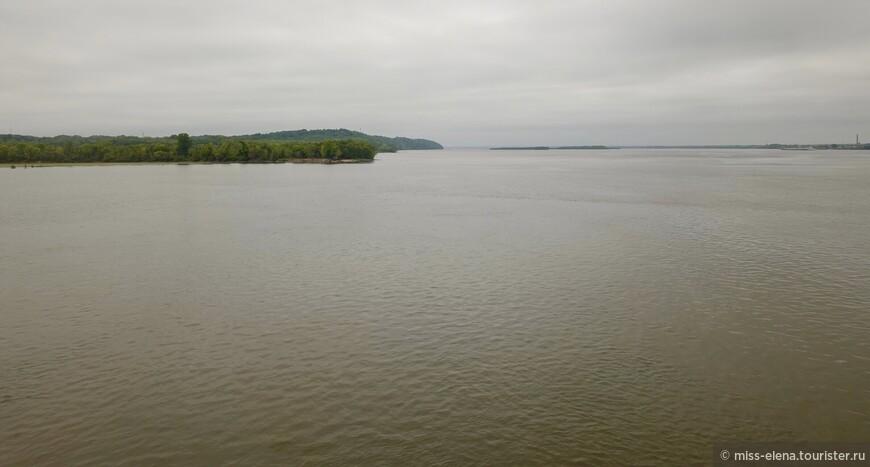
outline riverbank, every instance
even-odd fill
[[[292,161],[300,159],[318,160],[322,163],[330,163],[335,160],[373,159],[377,153],[390,150],[390,148],[379,148],[367,141],[350,139],[303,142],[261,141],[247,141],[227,138],[218,144],[207,142],[200,144],[193,144],[191,137],[183,133],[168,141],[134,138],[131,142],[124,138],[104,140],[97,143],[84,143],[70,137],[21,141],[11,140],[0,135],[0,163],[10,165],[85,163],[102,163],[106,162],[121,163],[143,162],[160,163],[226,162],[245,163],[270,163]]]
[[[338,164],[352,164],[369,163],[374,162],[374,159],[342,159],[336,160],[328,159],[313,158],[309,159],[295,159],[267,162],[261,162],[257,161],[249,162],[209,162],[201,161],[179,162],[73,162],[51,163],[5,164],[0,167],[12,169],[22,169],[56,167],[93,166],[117,166],[140,165],[211,165],[234,164],[283,164],[287,163],[296,164],[323,164],[327,165]]]

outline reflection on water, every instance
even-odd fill
[[[0,173],[0,464],[372,464],[679,464],[709,462],[714,440],[859,441],[870,439],[870,285],[870,153],[852,151],[826,152],[649,150],[510,152],[456,151],[381,154],[375,164],[353,166],[265,165],[62,167]]]

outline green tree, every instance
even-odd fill
[[[176,138],[176,154],[182,156],[187,156],[189,153],[192,145],[190,136],[186,133],[179,133]]]
[[[329,140],[322,143],[320,149],[321,156],[325,159],[340,159],[341,155],[341,150],[338,144],[334,141]]]
[[[214,145],[210,142],[205,144],[199,145],[191,149],[191,160],[196,161],[211,161],[215,160],[215,155],[216,149]]]
[[[238,151],[238,160],[246,163],[249,159],[249,150],[248,146],[244,141],[240,141]]]

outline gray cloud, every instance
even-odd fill
[[[32,0],[0,6],[0,131],[34,134],[169,134],[177,132],[230,134],[300,128],[345,127],[379,134],[429,137],[450,145],[525,144],[671,144],[797,142],[838,142],[860,130],[870,136],[866,107],[870,106],[870,36],[866,26],[870,5],[867,1],[577,1],[508,2],[504,1],[202,1]]]

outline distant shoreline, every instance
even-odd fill
[[[493,147],[489,150],[593,150],[616,149],[620,149],[617,147],[609,147],[597,145],[593,145],[591,146],[559,146],[555,147],[547,146],[514,147]]]
[[[753,145],[653,145],[631,146],[622,146],[626,149],[764,149],[787,150],[866,150],[870,149],[870,144],[783,144],[775,143],[777,144]]]
[[[601,146],[543,146],[503,147],[491,147],[490,150],[582,150],[625,149],[735,149],[739,150],[752,149],[799,150],[870,150],[870,144],[812,144],[808,145],[790,144],[768,144],[766,145],[645,145],[637,146],[631,145],[615,147]]]

